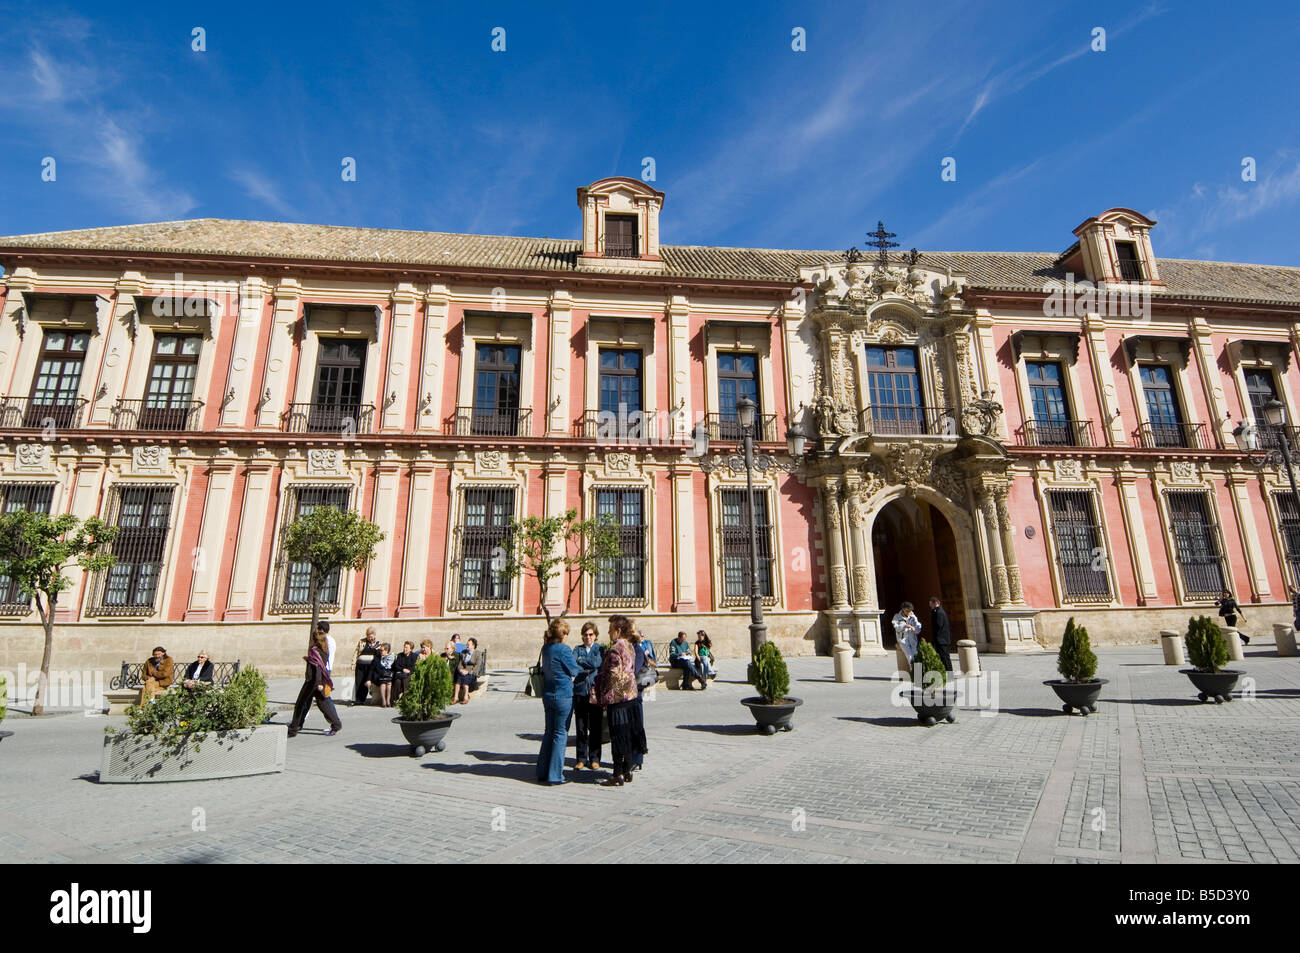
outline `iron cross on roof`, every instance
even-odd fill
[[[888,249],[898,247],[898,243],[889,240],[896,237],[896,233],[886,231],[882,221],[878,221],[878,226],[876,231],[867,234],[867,246],[877,248],[876,265],[881,268],[889,268]],[[907,265],[915,265],[919,258],[919,252],[915,248],[911,249],[906,261]]]

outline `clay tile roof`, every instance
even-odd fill
[[[580,244],[577,240],[481,235],[204,218],[180,221],[63,231],[0,238],[0,261],[21,250],[133,252],[271,258],[305,261],[354,262],[530,271],[576,272]],[[1300,306],[1300,268],[1159,258],[1158,265],[1164,288],[1152,288],[1153,296]],[[840,261],[840,251],[764,249],[689,245],[662,245],[663,267],[654,274],[680,278],[794,282],[799,268]],[[1058,253],[1022,252],[922,252],[922,264],[932,269],[965,273],[969,285],[990,290],[1043,291],[1047,280],[1065,280]],[[583,270],[620,272],[616,260],[607,267],[597,262]]]

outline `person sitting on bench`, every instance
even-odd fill
[[[183,686],[188,689],[196,687],[196,682],[204,682],[211,686],[214,680],[214,668],[206,651],[200,651],[195,661],[190,663],[187,667],[184,675]]]
[[[669,646],[671,666],[682,670],[682,690],[691,690],[691,679],[698,681],[701,689],[707,688],[707,680],[695,665],[692,650],[692,645],[688,642],[684,631],[679,631],[676,638]]]
[[[174,662],[167,654],[164,647],[158,646],[153,650],[151,658],[145,661],[141,674],[142,686],[139,704],[143,705],[147,701],[152,701],[154,697],[172,685],[174,680]]]

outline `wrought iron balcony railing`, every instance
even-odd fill
[[[450,434],[458,436],[487,436],[491,437],[512,436],[531,436],[531,409],[506,408],[467,406],[457,406],[449,430]]]
[[[170,403],[146,400],[119,400],[112,410],[111,424],[114,429],[157,431],[196,431],[201,429],[201,412],[204,402],[196,400]]]
[[[907,435],[938,435],[959,436],[961,432],[954,408],[931,408],[914,405],[873,405],[860,413],[860,429],[864,433],[880,436]]]
[[[711,413],[705,415],[704,423],[710,440],[740,442],[744,437],[744,432],[736,414]],[[756,415],[754,427],[754,437],[758,442],[775,442],[778,438],[776,434],[776,414]]]
[[[1019,441],[1021,446],[1072,446],[1093,447],[1092,420],[1073,420],[1055,419],[1045,421],[1025,421],[1019,433]]]
[[[294,403],[282,416],[284,432],[334,434],[345,436],[372,432],[374,405],[350,403]]]
[[[1119,259],[1118,261],[1121,278],[1126,281],[1135,281],[1140,282],[1144,280],[1141,262],[1137,260],[1129,259]]]
[[[1157,423],[1147,422],[1140,427],[1137,434],[1140,445],[1148,449],[1165,449],[1174,448],[1197,449],[1212,449],[1205,426],[1200,423]]]
[[[0,428],[17,429],[42,429],[50,426],[59,429],[80,429],[83,424],[84,411],[88,401],[82,397],[54,403],[39,399],[19,397],[2,397],[0,401]]]
[[[615,242],[611,242],[607,240],[605,244],[605,253],[606,257],[612,257],[635,258],[639,258],[636,243]]]
[[[1297,438],[1300,433],[1300,427],[1289,425],[1278,426],[1266,424],[1258,424],[1255,431],[1257,450],[1280,450],[1284,444],[1291,453],[1297,452],[1298,446]]]

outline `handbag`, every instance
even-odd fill
[[[639,690],[645,689],[657,683],[658,679],[658,671],[653,665],[646,664],[636,676],[635,680],[636,686]]]
[[[544,672],[541,662],[542,656],[539,651],[538,663],[528,669],[529,678],[525,694],[534,697],[539,697],[544,693],[545,687],[545,679]]]

